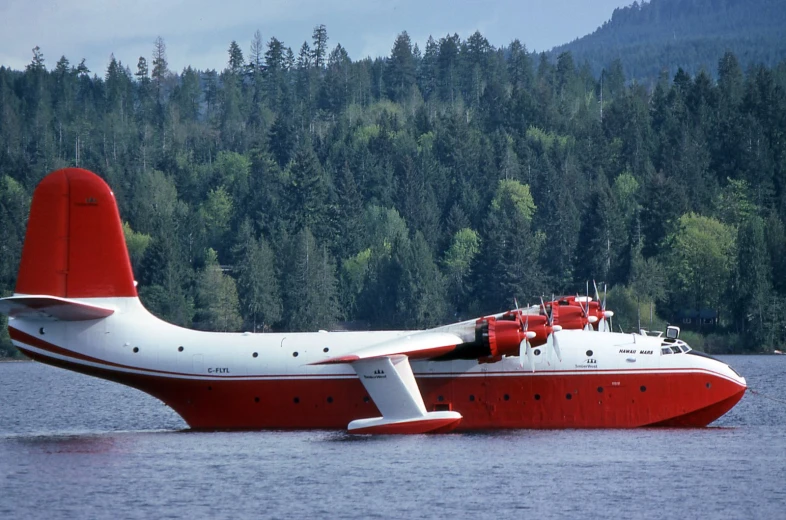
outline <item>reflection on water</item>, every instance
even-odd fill
[[[15,439],[21,446],[31,451],[50,454],[57,453],[76,453],[87,454],[118,452],[118,443],[115,436],[97,435],[80,435],[78,436],[20,436]]]
[[[418,518],[597,517],[666,518],[699,517],[726,518],[775,518],[783,516],[786,442],[786,405],[747,393],[739,405],[710,428],[691,430],[669,429],[472,432],[438,436],[354,436],[335,431],[280,432],[189,432],[180,418],[155,399],[122,386],[41,365],[13,363],[0,366],[0,518],[123,518],[242,517]],[[747,378],[751,388],[768,395],[785,397],[786,357],[749,356],[725,359]]]

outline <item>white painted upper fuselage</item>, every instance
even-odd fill
[[[115,313],[106,319],[82,321],[58,321],[12,318],[9,325],[30,335],[88,358],[79,362],[87,365],[119,371],[187,379],[304,377],[314,378],[319,376],[357,378],[355,370],[348,364],[313,365],[327,359],[354,353],[363,348],[397,338],[416,337],[421,331],[321,332],[305,333],[223,333],[198,331],[178,327],[160,320],[147,311],[137,298],[90,298],[77,301],[116,309]],[[585,331],[564,330],[556,333],[561,359],[549,344],[536,347],[532,363],[525,357],[512,356],[488,363],[476,360],[426,361],[412,360],[412,370],[417,377],[441,376],[524,375],[534,372],[575,373],[646,371],[667,372],[682,370],[708,371],[745,386],[745,380],[724,363],[707,357],[683,354],[687,348],[682,341],[634,334],[610,333],[589,333]],[[474,320],[430,330],[450,332],[468,341],[474,330]],[[73,360],[70,356],[40,351],[42,355]],[[23,345],[27,349],[38,351],[34,345]]]

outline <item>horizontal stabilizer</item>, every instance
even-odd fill
[[[45,295],[18,295],[0,299],[0,312],[14,318],[18,318],[57,321],[82,321],[106,318],[114,313],[114,309],[85,303],[69,299]]]
[[[431,359],[448,353],[454,350],[456,346],[465,342],[460,337],[452,333],[440,332],[418,332],[400,337],[363,348],[347,355],[335,357],[313,363],[314,365],[352,363],[363,360],[391,356],[404,355],[411,359]]]

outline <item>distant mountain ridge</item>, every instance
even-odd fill
[[[627,7],[615,9],[611,18],[593,33],[553,49],[551,53],[554,57],[569,50],[578,64],[588,62],[596,75],[616,59],[621,61],[627,78],[647,83],[655,81],[663,69],[668,70],[671,78],[679,67],[692,75],[703,69],[716,76],[718,62],[726,51],[731,51],[737,56],[743,68],[760,63],[771,67],[786,59],[786,0],[653,0],[643,3],[635,2]]]

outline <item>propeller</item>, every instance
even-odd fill
[[[518,319],[522,326],[522,332],[524,332],[524,338],[520,343],[519,357],[521,366],[524,367],[524,357],[526,357],[532,368],[532,372],[534,372],[534,362],[532,350],[529,340],[536,338],[536,333],[528,330],[529,320],[529,314],[526,315],[526,321],[523,317],[523,312],[518,313]]]
[[[589,295],[589,291],[588,280],[586,283],[586,297],[584,300],[584,305],[582,305],[582,301],[577,296],[577,300],[584,316],[587,322],[583,328],[586,331],[592,331],[595,329],[591,326],[598,320],[597,316],[591,315],[589,313],[590,309],[590,305],[591,299]]]
[[[613,311],[606,310],[607,286],[604,282],[604,296],[601,304],[601,308],[602,318],[598,326],[598,331],[603,332],[609,332],[613,331],[611,320],[614,314]],[[597,285],[593,279],[594,290],[595,289],[596,298],[600,301],[599,293]],[[606,322],[607,317],[609,321]]]
[[[547,325],[551,330],[547,337],[547,345],[552,347],[560,362],[562,361],[561,352],[556,337],[554,333],[562,330],[562,326],[554,324],[555,314],[556,312],[558,318],[558,310],[554,303],[554,297],[552,297],[551,306],[546,314],[546,309],[545,304],[541,296],[541,305],[547,316]],[[533,370],[534,372],[534,365]]]
[[[524,364],[524,357],[526,356],[531,368],[533,374],[535,371],[533,350],[529,342],[529,339],[533,339],[536,335],[533,331],[527,331],[525,339],[522,340],[520,344],[520,364],[523,368]]]
[[[547,341],[547,345],[551,346],[555,352],[560,362],[562,361],[560,347],[555,333],[562,330],[562,326],[557,325],[553,327],[553,332],[548,336]]]

